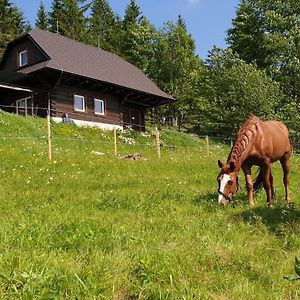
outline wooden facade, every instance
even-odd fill
[[[101,50],[95,49],[72,40],[50,33],[42,31],[34,31],[10,43],[5,52],[0,67],[0,71],[20,72],[26,75],[15,83],[28,87],[35,91],[32,95],[29,109],[38,116],[45,117],[50,107],[52,117],[57,121],[62,120],[63,115],[67,113],[73,121],[80,121],[86,125],[104,125],[111,128],[115,125],[122,128],[130,126],[137,130],[145,130],[145,114],[148,108],[170,102],[170,98],[156,87],[144,74],[140,75],[139,71],[128,63]],[[96,78],[97,71],[91,59],[90,67],[94,73],[88,77],[89,69],[85,64],[85,74],[80,64],[81,54],[66,66],[65,60],[60,58],[64,51],[64,43],[69,44],[70,51],[77,47],[83,51],[91,52],[90,57],[95,54],[95,61],[103,56],[106,59],[112,59],[112,64],[118,59],[118,64],[112,67],[116,75],[119,76],[119,72],[116,67],[120,68],[120,77],[110,82],[105,78]],[[17,94],[5,94],[1,93],[1,104],[5,103],[17,107],[17,102],[21,97]],[[80,96],[84,101],[84,109],[80,111],[76,110],[74,104],[74,95]],[[26,51],[28,58],[26,65],[20,66],[19,56],[21,51]],[[95,99],[104,106],[104,113],[100,114],[95,112]],[[132,88],[128,87],[126,80],[124,86],[118,83],[132,75]],[[136,89],[136,82],[141,82],[142,89]],[[79,64],[78,69],[74,68],[74,61]],[[103,64],[99,63],[99,71],[100,73]],[[61,42],[55,44],[57,37]],[[43,41],[40,37],[46,37]],[[59,46],[63,49],[55,49]],[[143,91],[143,83],[146,87]],[[62,54],[58,55],[58,50]]]
[[[122,111],[119,98],[110,94],[106,94],[100,91],[83,88],[76,86],[69,86],[62,84],[57,87],[52,93],[51,98],[51,107],[55,107],[55,110],[53,110],[53,116],[57,117],[61,117],[63,113],[68,113],[71,118],[79,118],[86,121],[120,125],[122,124]],[[85,101],[85,112],[79,112],[74,109],[74,95],[79,95],[84,97]],[[104,101],[105,112],[104,115],[95,115],[94,99],[99,99]]]

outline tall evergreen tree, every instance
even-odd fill
[[[154,61],[151,65],[150,75],[160,86],[177,100],[170,110],[165,113],[174,120],[178,120],[178,127],[189,121],[189,117],[192,113],[198,97],[197,87],[199,84],[204,67],[203,63],[195,53],[195,43],[192,37],[187,31],[186,26],[181,16],[179,16],[176,23],[170,22],[167,23],[160,33],[160,38],[157,44],[155,52],[155,57]]]
[[[49,14],[49,27],[50,31],[59,33],[59,26],[62,21],[63,23],[64,11],[64,4],[63,0],[53,0]]]
[[[40,5],[37,14],[37,18],[35,22],[35,27],[45,30],[47,30],[49,27],[48,13],[46,12],[45,7],[43,2],[41,0]]]
[[[85,13],[89,7],[89,4],[85,4],[86,0],[54,0],[52,4],[52,9],[51,9],[49,22],[51,31],[60,33],[60,34],[71,38],[80,41],[87,41],[87,20],[85,16]]]
[[[151,25],[147,18],[143,16],[141,11],[135,0],[131,0],[126,8],[124,18],[122,23],[121,34],[120,55],[124,57],[128,61],[135,65],[142,70],[148,75],[148,68],[151,62],[153,56],[154,46],[154,41],[156,37],[157,32],[153,25]]]
[[[100,47],[105,50],[112,52],[118,53],[119,48],[121,25],[119,18],[115,14],[111,8],[109,4],[108,0],[94,0],[92,4],[91,11],[91,16],[89,20],[89,29],[90,41],[89,41],[92,45]]]
[[[130,2],[127,6],[125,12],[123,23],[125,27],[138,24],[142,21],[143,18],[142,13],[139,6],[137,5],[135,0],[130,0]]]
[[[14,39],[19,35],[24,32],[29,30],[30,28],[29,24],[25,20],[21,11],[14,5],[13,5],[11,1],[7,0],[1,0],[0,3],[0,56],[1,58],[6,47],[7,43]]]

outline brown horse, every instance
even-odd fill
[[[244,123],[238,132],[235,142],[228,157],[226,164],[222,164],[218,159],[218,164],[221,170],[217,178],[219,186],[218,191],[219,195],[218,202],[225,206],[231,201],[232,197],[237,191],[239,186],[238,179],[238,174],[241,168],[245,174],[246,184],[250,205],[252,208],[254,206],[253,191],[257,189],[263,185],[267,195],[267,202],[269,207],[272,207],[272,200],[274,197],[273,179],[271,171],[270,164],[279,160],[283,170],[283,180],[285,188],[285,198],[289,205],[291,201],[289,194],[289,178],[290,166],[291,146],[289,140],[288,129],[283,123],[273,120],[264,122],[254,115],[250,115],[249,119]],[[254,165],[259,166],[260,171],[254,184],[251,177],[251,167]]]

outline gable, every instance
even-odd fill
[[[20,71],[25,68],[32,65],[36,64],[49,59],[47,55],[28,35],[24,35],[18,39],[8,44],[8,46],[5,52],[2,60],[0,66],[0,70],[13,72]],[[20,53],[25,51],[27,52],[28,60],[27,64],[21,67],[20,66],[19,57]]]

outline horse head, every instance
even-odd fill
[[[231,202],[233,196],[237,191],[239,186],[238,179],[238,174],[235,169],[236,169],[235,163],[232,161],[227,162],[229,163],[224,164],[219,160],[218,159],[218,164],[221,169],[221,170],[217,178],[218,184],[218,195],[219,193],[218,200],[219,204],[225,206],[230,202]]]

